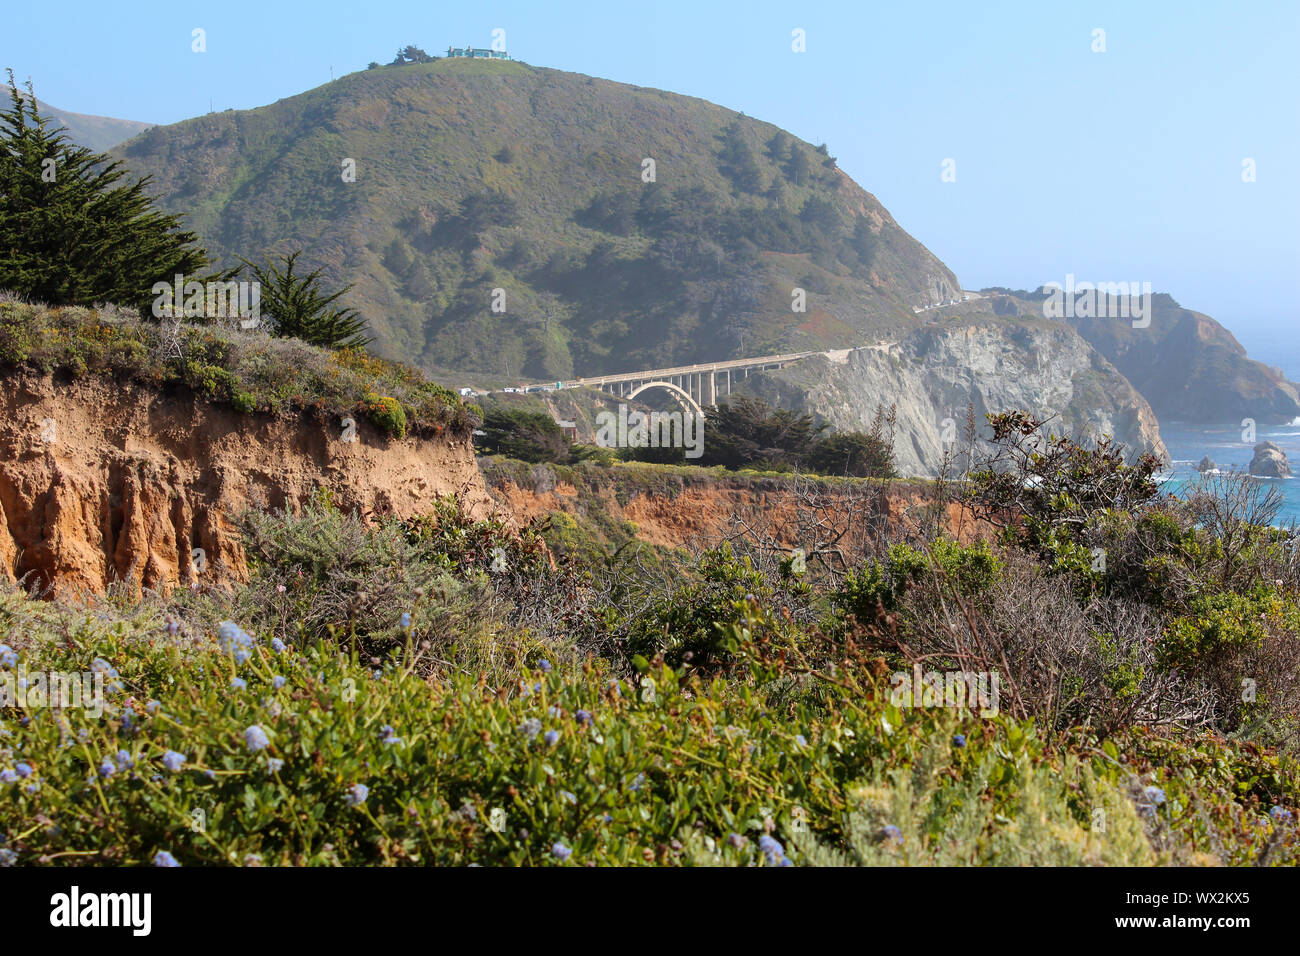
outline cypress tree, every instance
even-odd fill
[[[325,294],[320,286],[320,268],[304,275],[295,275],[296,262],[302,250],[281,257],[282,267],[271,262],[262,267],[241,259],[260,285],[260,308],[271,320],[271,329],[277,336],[298,338],[310,344],[333,349],[365,346],[370,340],[365,334],[366,322],[355,309],[335,308],[333,304],[351,289],[349,285],[331,294]]]
[[[128,173],[120,162],[72,143],[62,128],[51,130],[41,114],[30,82],[25,95],[19,91],[9,70],[10,105],[0,112],[0,288],[49,304],[91,305],[103,301],[142,309],[152,302],[151,286],[158,281],[172,282],[177,273],[196,280],[209,261],[194,233],[181,230],[179,217],[157,211],[146,191],[148,176],[129,185],[120,183]]]

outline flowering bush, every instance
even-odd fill
[[[421,677],[417,648],[378,669],[342,645],[274,643],[229,621],[197,639],[173,634],[142,605],[90,615],[36,602],[13,590],[0,605],[11,631],[12,669],[89,670],[99,658],[118,675],[101,717],[66,709],[4,709],[0,725],[0,843],[17,863],[180,865],[532,864],[555,865],[664,863],[781,866],[821,863],[1199,862],[1192,846],[1220,845],[1222,862],[1297,863],[1295,769],[1238,750],[1212,774],[1186,772],[1195,750],[1154,737],[1100,744],[1081,735],[1067,748],[1046,745],[1031,725],[946,710],[894,708],[850,649],[835,677],[804,671],[799,652],[742,648],[748,672],[725,684],[648,660],[634,685],[598,662],[545,666],[516,659],[511,682],[494,686],[474,673]],[[800,674],[820,688],[772,707],[771,689]],[[762,633],[762,612],[754,603],[739,612],[738,632]],[[68,628],[68,640],[51,641],[56,625]]]

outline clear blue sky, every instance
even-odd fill
[[[1272,333],[1295,343],[1300,299],[1300,2],[907,2],[899,3],[733,2],[370,2],[73,2],[52,11],[40,3],[9,4],[0,41],[0,64],[34,80],[39,97],[65,110],[167,123],[215,109],[256,107],[302,91],[374,61],[386,62],[407,42],[436,54],[450,43],[489,46],[493,28],[504,28],[511,55],[532,63],[701,97],[777,124],[814,143],[826,142],[845,169],[955,271],[965,286],[1033,287],[1072,274],[1093,281],[1143,280],[1229,325],[1260,359],[1280,361],[1264,346]],[[191,53],[191,29],[206,29],[207,53]],[[807,53],[791,52],[791,30],[806,30]],[[1256,161],[1257,182],[1242,183],[1242,159]],[[1093,29],[1105,29],[1106,53],[1092,53]],[[955,160],[956,182],[941,182],[941,164]]]

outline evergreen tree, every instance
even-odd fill
[[[868,275],[873,264],[879,245],[879,239],[873,231],[867,218],[860,216],[855,218],[853,236],[850,243],[858,262],[854,272],[864,277]]]
[[[320,269],[301,275],[295,275],[296,261],[301,254],[300,250],[282,257],[283,267],[270,262],[264,267],[241,259],[261,288],[261,308],[271,320],[271,332],[281,337],[294,337],[313,345],[334,349],[365,346],[370,340],[365,334],[366,322],[354,309],[334,307],[334,303],[351,289],[351,284],[327,296],[320,288]]]
[[[789,468],[798,464],[804,457],[825,426],[817,426],[809,414],[773,408],[760,399],[737,394],[709,411],[706,416],[708,432],[704,452],[698,463],[705,466],[718,465],[731,469],[748,467]]]
[[[567,461],[569,454],[569,443],[560,427],[548,413],[510,407],[494,407],[486,410],[483,423],[475,440],[481,452],[488,454],[498,454],[534,463]]]
[[[475,244],[479,242],[483,233],[489,228],[513,226],[519,222],[518,206],[514,199],[501,191],[489,189],[469,195],[462,200],[459,221],[463,234]]]
[[[147,194],[148,176],[131,185],[118,185],[127,174],[121,163],[72,143],[62,128],[51,130],[41,114],[29,82],[26,96],[17,87],[9,70],[10,105],[0,112],[0,288],[46,303],[88,305],[103,301],[142,309],[153,301],[152,285],[160,280],[171,284],[177,274],[202,281],[196,274],[210,262],[193,232],[181,231],[179,217],[158,212]]]
[[[825,437],[814,443],[807,454],[806,463],[810,469],[820,474],[859,477],[893,477],[892,450],[880,435],[857,432],[842,432]]]
[[[720,154],[721,170],[743,191],[751,193],[760,193],[763,188],[763,176],[755,152],[744,134],[743,129],[738,120],[732,122],[722,133],[723,146]]]
[[[800,212],[800,219],[819,230],[827,236],[837,236],[843,228],[843,222],[832,201],[814,194],[807,199]]]
[[[811,164],[804,149],[796,143],[791,146],[789,160],[786,166],[786,176],[795,186],[802,186],[808,184],[811,171]]]
[[[779,130],[768,140],[767,147],[769,157],[778,164],[784,164],[789,158],[791,147],[791,138],[783,130]]]
[[[390,65],[416,64],[432,62],[436,59],[417,46],[411,44],[398,51],[394,59]]]

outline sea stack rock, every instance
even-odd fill
[[[1203,473],[1219,470],[1217,464],[1207,455],[1205,455],[1197,466],[1197,471]]]
[[[1249,466],[1250,474],[1261,477],[1278,478],[1290,477],[1291,472],[1287,458],[1281,449],[1274,443],[1270,441],[1264,441],[1256,445],[1254,449],[1254,456]]]

